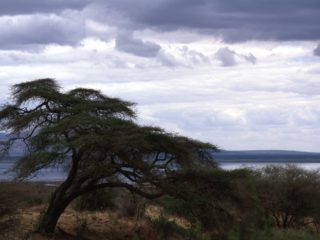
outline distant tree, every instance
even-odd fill
[[[18,178],[24,179],[31,176],[47,166],[66,165],[68,170],[67,177],[55,191],[50,200],[47,210],[40,219],[38,231],[45,233],[53,233],[60,216],[71,201],[83,194],[103,188],[123,188],[147,198],[155,198],[163,195],[165,186],[173,183],[176,173],[179,169],[192,168],[196,165],[213,164],[210,151],[217,149],[214,145],[194,140],[166,132],[156,127],[140,126],[134,122],[135,114],[132,103],[116,98],[110,98],[96,90],[79,88],[64,93],[53,79],[42,79],[14,85],[12,89],[13,103],[3,106],[0,111],[0,122],[1,130],[9,133],[10,139],[3,144],[4,150],[9,150],[14,142],[21,141],[26,144],[26,154],[19,160],[14,168]]]
[[[319,228],[320,210],[319,204],[320,198],[320,175],[318,170],[307,170],[291,165],[286,166],[269,166],[261,170],[256,182],[257,186],[258,195],[262,208],[271,215],[274,220],[277,227],[286,229],[287,228],[303,228],[310,224]]]
[[[175,184],[170,186],[170,195],[161,198],[160,203],[166,212],[183,217],[188,220],[195,227],[200,227],[211,234],[213,239],[225,239],[225,236],[235,227],[242,225],[250,227],[262,218],[258,214],[256,207],[254,196],[255,189],[252,183],[254,173],[247,169],[225,170],[217,168],[198,168],[195,170],[190,170],[180,171]]]

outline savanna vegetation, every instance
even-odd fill
[[[148,239],[152,240],[169,239],[215,239],[238,240],[242,239],[255,240],[273,239],[278,240],[296,239],[307,240],[319,239],[320,221],[319,223],[320,179],[319,172],[300,169],[294,166],[270,166],[260,170],[243,169],[228,171],[217,169],[199,169],[194,172],[185,171],[167,193],[159,198],[150,200],[127,190],[105,188],[85,194],[75,199],[65,210],[60,218],[54,235],[45,236],[37,233],[39,223],[49,204],[49,200],[58,187],[37,183],[29,183],[13,182],[0,184],[0,238],[13,239],[73,239]]]
[[[0,183],[0,239],[146,239],[150,240],[181,239],[261,240],[268,239],[280,240],[293,239],[320,239],[320,173],[316,171],[309,171],[292,166],[269,166],[261,170],[239,169],[230,171],[222,170],[215,165],[212,153],[218,149],[213,145],[170,133],[156,127],[141,126],[135,122],[135,111],[132,103],[109,97],[96,90],[79,88],[64,92],[53,79],[42,79],[14,85],[12,89],[12,103],[3,106],[0,111],[0,127],[9,134],[9,139],[1,144],[4,154],[17,141],[25,144],[25,155],[18,161],[13,170],[17,177],[15,182]],[[63,164],[67,174],[65,181],[50,186],[42,183],[21,182],[44,168]]]

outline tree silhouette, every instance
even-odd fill
[[[26,154],[21,157],[14,168],[18,178],[24,179],[31,176],[47,166],[66,165],[68,173],[66,179],[57,187],[50,200],[48,208],[40,219],[38,231],[45,233],[50,233],[54,232],[58,219],[70,202],[79,196],[88,192],[107,187],[114,188],[124,188],[147,198],[155,198],[163,195],[166,184],[173,184],[177,172],[182,169],[191,168],[200,164],[213,164],[210,151],[217,149],[213,144],[205,143],[167,132],[157,127],[141,126],[134,122],[135,114],[132,103],[116,98],[111,98],[96,90],[80,88],[65,92],[61,91],[60,86],[52,79],[42,79],[18,84],[12,86],[12,93],[13,103],[3,106],[0,111],[0,120],[1,130],[6,131],[10,137],[3,145],[3,150],[9,150],[14,142],[21,141],[26,145]]]

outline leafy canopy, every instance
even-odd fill
[[[192,167],[199,164],[212,164],[211,151],[217,149],[213,144],[205,143],[167,132],[158,127],[140,126],[135,121],[134,104],[117,98],[108,97],[97,90],[77,88],[67,92],[63,92],[55,80],[48,78],[17,84],[12,87],[13,102],[2,107],[0,111],[0,122],[1,130],[9,133],[10,139],[5,142],[3,150],[8,150],[15,141],[22,141],[26,146],[26,153],[18,162],[14,169],[17,174],[18,178],[25,178],[45,167],[62,164],[67,165],[69,170],[67,179],[78,187],[79,193],[106,186],[118,186],[140,191],[145,185],[158,187],[162,184],[164,179],[168,179],[179,169]]]

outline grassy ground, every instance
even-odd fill
[[[208,235],[197,232],[193,229],[193,233],[189,232],[191,224],[183,219],[167,215],[163,218],[159,207],[154,205],[148,205],[143,216],[132,211],[132,205],[125,205],[128,201],[128,195],[121,195],[117,202],[121,205],[115,208],[103,211],[76,211],[72,206],[68,207],[59,220],[56,233],[52,236],[43,236],[34,232],[40,213],[45,210],[47,201],[54,188],[43,184],[35,183],[0,183],[0,240],[93,240],[97,239],[102,240],[166,240],[209,240]],[[274,229],[270,229],[266,232],[252,229],[251,238],[244,238],[242,232],[231,231],[227,240],[270,240],[315,240],[320,239],[319,235],[302,231],[292,230],[282,231]]]
[[[75,211],[72,206],[68,207],[59,220],[57,228],[57,233],[53,236],[44,237],[34,232],[40,213],[45,210],[47,201],[54,188],[43,184],[35,183],[0,183],[0,239],[13,240],[31,239],[34,240],[49,240],[88,239],[107,239],[133,239],[137,240],[141,239],[157,239],[151,225],[150,221],[143,219],[137,219],[136,215],[131,213],[129,209],[119,209],[94,212],[96,211]],[[148,211],[149,216],[156,216],[159,212],[154,208],[149,208]]]

